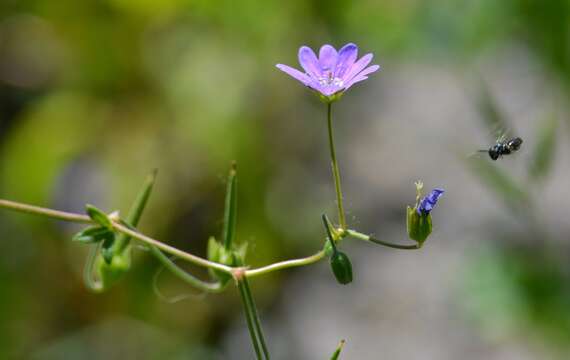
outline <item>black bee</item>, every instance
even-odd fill
[[[500,140],[494,145],[487,150],[480,150],[480,152],[487,152],[490,158],[494,161],[503,156],[504,155],[508,155],[515,151],[519,150],[523,142],[522,138],[519,137],[515,137],[507,140]]]

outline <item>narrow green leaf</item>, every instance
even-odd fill
[[[338,345],[337,348],[333,354],[331,358],[331,360],[338,360],[341,352],[345,344],[345,340],[341,340]]]
[[[529,168],[529,175],[534,180],[539,180],[547,176],[552,167],[555,153],[558,122],[556,116],[552,116],[540,124],[541,126],[539,130],[537,143],[534,149]]]
[[[148,175],[144,184],[137,196],[127,215],[125,223],[128,224],[128,227],[133,228],[137,226],[151,194],[156,179],[157,173],[156,168],[152,173]],[[129,243],[131,238],[127,234],[121,233],[117,238],[117,242],[116,246],[118,252],[122,252],[126,248]]]
[[[111,220],[109,218],[104,212],[92,205],[88,204],[86,206],[86,211],[89,217],[95,222],[101,226],[111,230],[113,229]]]
[[[72,239],[74,241],[87,244],[97,243],[103,240],[109,236],[110,230],[106,228],[99,226],[93,226],[85,229],[74,235]]]
[[[224,219],[222,236],[225,249],[230,249],[235,236],[237,213],[237,166],[235,162],[233,162],[229,173],[228,178],[226,193],[224,215]]]

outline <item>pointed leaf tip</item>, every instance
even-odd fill
[[[106,214],[102,211],[94,206],[87,203],[86,207],[86,211],[88,215],[93,221],[102,226],[108,229],[112,230],[113,228],[112,223],[107,214]]]

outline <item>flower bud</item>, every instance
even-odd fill
[[[111,258],[109,263],[103,256],[98,257],[97,266],[97,272],[101,280],[104,289],[108,289],[115,283],[122,278],[122,277],[130,268],[131,262],[131,258],[129,249],[126,250],[128,251],[124,251],[120,254],[116,254]]]
[[[210,237],[208,244],[208,260],[232,267],[242,266],[245,260],[245,254],[247,249],[247,245],[237,246],[233,246],[229,249],[228,249],[218,242],[214,237]],[[232,278],[231,274],[214,269],[209,269],[211,276],[219,280],[224,286]]]
[[[418,242],[421,247],[423,243],[432,232],[432,222],[430,214],[419,213],[415,208],[408,206],[407,209],[407,229],[409,238]]]
[[[407,229],[410,239],[417,241],[420,247],[421,247],[432,231],[432,225],[431,212],[444,192],[444,190],[439,188],[435,188],[426,196],[422,198],[421,195],[423,187],[423,183],[419,180],[416,184],[416,204],[414,208],[407,206]]]
[[[330,259],[330,262],[333,273],[339,283],[344,285],[352,282],[352,266],[350,261],[347,255],[339,251],[333,253]]]

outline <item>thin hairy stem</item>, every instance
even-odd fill
[[[363,234],[357,231],[348,229],[346,232],[348,236],[358,239],[362,240],[367,241],[381,245],[392,248],[404,250],[415,250],[420,248],[420,244],[406,245],[396,244],[380,240],[373,237],[369,235]]]
[[[49,209],[31,205],[16,202],[7,200],[0,199],[0,207],[9,209],[30,214],[34,215],[38,215],[60,220],[71,222],[82,223],[93,223],[89,216],[85,215],[72,213]]]
[[[199,279],[189,273],[175,264],[173,260],[172,260],[161,251],[157,248],[149,245],[150,252],[160,261],[162,265],[174,275],[183,281],[198,289],[202,291],[213,293],[217,293],[222,292],[225,288],[221,282],[207,282]]]
[[[210,261],[178,249],[133,230],[116,221],[112,221],[112,225],[115,231],[128,235],[145,243],[156,247],[165,252],[192,263],[201,266],[220,270],[230,274],[232,273],[232,267]],[[24,204],[6,200],[0,200],[0,207],[26,213],[43,216],[60,220],[82,223],[95,223],[86,215],[78,214],[54,210],[31,205]]]
[[[298,259],[288,260],[276,263],[255,269],[250,269],[245,272],[246,276],[251,277],[262,275],[275,271],[287,268],[303,266],[312,264],[317,262],[324,258],[325,254],[324,250],[322,250],[317,253],[308,257]]]
[[[115,230],[128,235],[145,243],[153,246],[165,252],[200,266],[211,268],[223,271],[232,274],[232,267],[210,261],[189,253],[183,251],[147,236],[131,229],[117,222],[112,222],[113,227]]]
[[[335,150],[333,129],[332,122],[332,104],[328,102],[327,107],[327,120],[329,143],[332,169],[334,180],[336,196],[340,226],[344,231],[347,227],[345,213],[343,203],[343,197],[341,188],[340,173]]]
[[[147,236],[116,221],[112,221],[112,225],[115,230],[145,243],[150,246],[169,254],[196,265],[219,270],[232,274],[237,268],[210,261],[178,249]],[[55,219],[73,222],[89,224],[94,222],[86,215],[60,211],[6,200],[0,200],[0,208],[4,208],[30,214],[43,216]],[[253,277],[288,268],[309,265],[317,262],[324,258],[325,254],[323,249],[315,254],[304,258],[283,261],[254,269],[250,269],[245,272],[246,276]],[[353,237],[358,237],[358,233],[351,230]],[[360,234],[362,237],[367,235]],[[367,240],[373,241],[369,239],[363,239]]]

